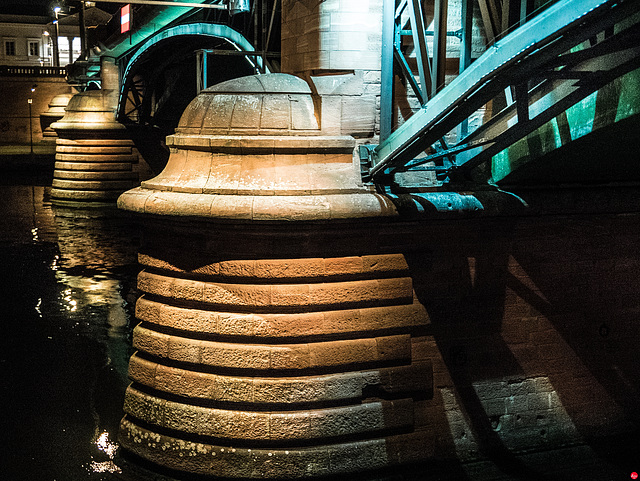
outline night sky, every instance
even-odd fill
[[[55,0],[22,0],[18,1],[14,0],[0,0],[0,13],[7,14],[16,14],[39,15],[53,15],[53,4]]]
[[[60,0],[0,0],[0,14],[14,14],[27,15],[54,16],[53,11],[54,6],[59,5],[63,7],[68,4],[71,5],[79,2]],[[112,13],[119,8],[119,4],[107,3],[101,3],[97,0],[96,5],[103,10]]]

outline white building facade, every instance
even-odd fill
[[[54,66],[54,39],[56,32],[56,26],[49,18],[41,16],[0,15],[0,66]],[[58,25],[58,39],[59,65],[63,66],[73,62],[81,53],[81,43],[77,27]]]

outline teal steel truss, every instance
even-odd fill
[[[434,170],[445,183],[463,179],[468,172],[527,135],[616,78],[640,67],[640,0],[560,0],[533,16],[526,8],[526,2],[504,0],[499,11],[492,0],[478,0],[488,47],[484,54],[470,62],[472,0],[463,0],[461,30],[446,33],[446,0],[434,0],[434,31],[426,31],[420,0],[384,0],[380,145],[361,151],[364,177],[380,184],[393,184],[396,173],[414,170]],[[403,77],[422,106],[393,132],[393,83],[395,74]],[[459,75],[443,88],[445,55],[444,46],[447,33],[461,39]],[[409,33],[412,37],[416,68],[412,71],[403,52],[401,38]],[[474,128],[470,128],[468,118],[489,103],[493,103],[490,117]],[[403,13],[409,18],[410,33],[400,20]],[[427,36],[432,36],[433,53],[427,51]]]

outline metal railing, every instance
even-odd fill
[[[0,76],[18,76],[41,77],[65,77],[67,73],[66,67],[42,66],[0,66]]]

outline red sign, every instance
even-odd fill
[[[126,4],[121,9],[121,33],[124,33],[130,30],[131,22],[131,4]]]

